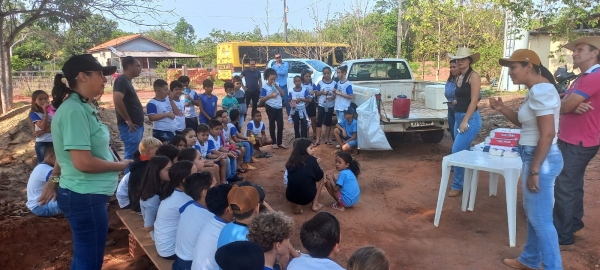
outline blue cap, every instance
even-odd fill
[[[348,107],[345,111],[344,109],[344,114],[354,114],[355,112],[355,111],[352,107]]]

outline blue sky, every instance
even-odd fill
[[[267,33],[265,25],[269,25],[269,33],[283,32],[283,0],[177,0],[173,1],[157,0],[164,10],[174,10],[175,16],[160,18],[173,24],[183,16],[194,28],[199,38],[206,37],[210,31],[214,28],[235,32],[244,32],[253,30],[255,26],[259,26],[265,35]],[[375,0],[287,0],[288,11],[288,29],[313,29],[315,25],[312,6],[316,7],[318,18],[324,21],[328,18],[333,18],[337,12],[344,13],[350,12],[357,3],[369,10],[373,7]],[[119,22],[119,28],[126,31],[139,32],[153,28],[144,26],[134,25],[128,22]],[[159,23],[147,15],[144,19],[145,24],[155,25]],[[164,27],[170,29],[175,25]]]

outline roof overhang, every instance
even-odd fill
[[[139,58],[198,58],[198,56],[196,55],[185,54],[176,52],[166,51],[119,51],[118,53],[118,57],[125,57],[129,56]]]

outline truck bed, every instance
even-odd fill
[[[436,110],[427,108],[422,100],[412,100],[411,102],[410,113],[408,118],[394,118],[393,115],[392,105],[393,101],[382,101],[382,107],[380,112],[381,120],[385,123],[407,123],[411,122],[432,121],[439,121],[442,119],[447,121],[447,110]]]

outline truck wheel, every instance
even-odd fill
[[[428,143],[438,143],[443,140],[444,134],[444,130],[435,130],[433,131],[421,132],[420,135],[423,142]]]

